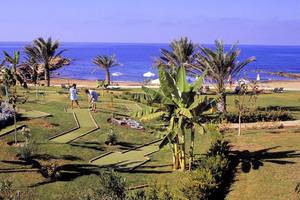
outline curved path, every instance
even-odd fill
[[[268,122],[264,122],[246,123],[242,123],[241,126],[242,129],[256,129],[261,128],[259,129],[270,128],[280,128],[278,127],[284,128],[299,127],[300,125],[300,120],[295,120],[291,121],[282,121]],[[226,125],[224,125],[228,128],[233,129],[237,129],[239,128],[239,124],[237,123],[230,123]]]
[[[106,154],[97,157],[91,160],[90,163],[102,167],[109,167],[114,168],[121,171],[131,171],[140,166],[144,164],[151,159],[147,156],[158,151],[161,140],[157,140],[157,141],[152,142],[127,151],[121,152],[110,152]]]
[[[58,143],[67,143],[72,142],[72,141],[85,135],[95,131],[95,130],[99,129],[99,127],[95,121],[95,120],[91,113],[86,109],[74,109],[72,111],[74,115],[75,119],[77,123],[77,127],[67,132],[62,133],[50,138],[50,141]]]

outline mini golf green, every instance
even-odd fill
[[[91,164],[97,165],[101,167],[110,167],[123,171],[131,171],[140,166],[144,164],[151,159],[147,156],[159,150],[159,145],[161,141],[156,141],[153,143],[147,144],[138,148],[123,152],[113,152],[95,158],[90,161]]]
[[[9,126],[8,126],[3,129],[0,129],[0,137],[1,137],[10,133],[14,131],[15,130],[15,126],[13,125]],[[17,130],[25,126],[26,125],[18,125],[16,126]]]
[[[90,112],[86,109],[76,109],[72,110],[76,116],[79,127],[72,130],[61,135],[59,134],[50,139],[50,141],[58,143],[68,143],[76,139],[94,131],[98,129],[99,127],[96,125],[94,120]]]

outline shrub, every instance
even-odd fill
[[[109,145],[113,145],[117,144],[118,138],[117,133],[113,130],[111,129],[109,133],[107,134],[107,138],[105,143]]]
[[[52,163],[51,163],[42,167],[41,170],[42,173],[45,178],[50,178],[51,180],[55,180],[59,178],[60,178],[61,175],[59,171],[59,167],[56,162]]]
[[[151,183],[149,187],[145,190],[141,189],[141,190],[130,191],[126,190],[126,182],[124,178],[114,171],[103,171],[100,176],[100,186],[96,189],[92,189],[82,192],[75,194],[77,199],[84,200],[171,200],[175,199],[173,195],[166,185],[157,184],[157,182]]]
[[[98,190],[96,190],[96,196],[99,198],[97,199],[114,200],[124,200],[126,196],[126,183],[124,178],[120,176],[117,172],[113,171],[106,171],[100,174],[100,185]]]
[[[207,156],[211,157],[220,156],[223,158],[224,158],[228,157],[230,149],[230,147],[228,141],[221,139],[217,139],[213,142],[212,142],[211,146],[208,151],[207,154]]]
[[[127,200],[147,200],[147,198],[146,194],[144,190],[138,190],[134,192],[132,192],[132,194],[127,197]]]
[[[120,99],[121,99],[129,100],[141,103],[146,104],[152,105],[154,103],[159,103],[160,100],[158,99],[153,99],[150,95],[143,93],[135,93],[127,92],[123,92],[123,93],[117,96],[116,97]]]
[[[300,181],[296,186],[295,190],[294,191],[296,196],[295,200],[296,198],[299,199],[300,199]]]
[[[202,200],[217,199],[217,195],[221,184],[223,183],[223,179],[228,169],[229,160],[228,162],[229,147],[228,142],[223,140],[222,138],[218,138],[212,143],[210,148],[207,153],[207,154],[195,160],[193,168],[196,168],[196,170],[187,175],[187,177],[184,182],[184,187],[181,189],[185,197],[190,200]]]
[[[32,143],[26,144],[19,147],[19,151],[18,154],[19,158],[28,162],[32,160],[32,158],[35,153],[37,149],[36,145],[33,141]]]
[[[134,192],[125,199],[129,200],[171,200],[175,199],[174,196],[167,186],[168,185],[160,185],[156,183],[158,182],[153,182],[155,183],[150,184],[149,188],[146,189],[148,190],[139,190],[135,192]]]
[[[241,122],[243,123],[260,122],[279,121],[283,121],[292,120],[293,118],[290,112],[287,112],[289,111],[279,109],[279,110],[263,110],[252,111],[254,112],[249,111],[245,112],[241,117]],[[229,122],[234,123],[238,123],[238,119],[239,117],[238,113],[228,113],[225,115],[225,119]]]
[[[11,181],[4,179],[5,180],[1,180],[0,185],[0,200],[13,199],[15,190],[13,188],[13,183]]]
[[[192,200],[209,200],[215,190],[218,186],[218,185],[215,178],[214,178],[212,173],[210,169],[206,168],[199,168],[194,172],[190,174],[187,183],[185,183],[185,186],[182,190],[183,194],[187,199]]]
[[[110,85],[104,80],[98,80],[97,83],[97,88],[105,88],[105,89]]]

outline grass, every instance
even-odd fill
[[[32,138],[37,144],[38,149],[36,159],[43,165],[54,163],[64,167],[64,179],[50,183],[38,173],[0,173],[0,179],[8,178],[14,182],[15,187],[23,189],[30,187],[36,194],[38,199],[69,199],[79,192],[83,192],[96,186],[98,180],[97,173],[98,169],[85,166],[91,159],[109,152],[124,151],[155,140],[159,139],[160,135],[149,129],[155,123],[144,124],[146,130],[136,130],[109,124],[106,120],[113,115],[127,115],[145,105],[129,101],[117,99],[110,103],[110,92],[101,92],[105,95],[100,97],[99,110],[94,116],[101,128],[68,144],[49,142],[49,138],[60,132],[71,129],[76,126],[73,116],[69,113],[64,112],[64,108],[67,107],[69,99],[67,94],[60,94],[56,93],[59,89],[51,87],[43,100],[36,101],[34,91],[31,92],[27,104],[18,105],[19,109],[34,110],[52,114],[50,117],[21,121],[32,130]],[[287,160],[295,163],[276,164],[267,161],[271,159],[262,159],[263,166],[255,170],[251,169],[248,173],[244,173],[240,167],[229,193],[226,199],[292,199],[295,183],[300,180],[299,167],[299,157],[276,158],[276,160]],[[300,129],[279,129],[277,130],[262,130],[244,131],[242,137],[237,137],[235,131],[225,134],[237,151],[247,150],[253,152],[276,146],[280,147],[271,149],[261,156],[274,152],[299,151]],[[181,180],[187,172],[173,172],[170,165],[172,161],[170,150],[166,147],[150,156],[151,160],[131,173],[127,172],[121,172],[127,181],[129,186],[144,184],[156,179],[170,184],[172,189],[179,195]],[[280,106],[290,110],[295,118],[300,119],[300,111],[298,97],[300,97],[300,92],[286,92],[282,94],[266,94],[258,96],[257,106],[265,107],[272,106]],[[8,141],[13,141],[13,134],[9,134],[0,139],[0,168],[16,168],[24,166],[4,161],[15,160],[18,147],[6,145]],[[195,154],[201,154],[207,151],[211,141],[211,135],[196,135]],[[118,141],[116,145],[110,146],[105,144],[107,135],[112,128],[117,133]],[[80,102],[81,107],[87,107],[87,99],[80,88]],[[229,109],[234,109],[233,96],[228,96]],[[19,140],[23,140],[22,136],[18,135]],[[123,91],[112,91],[117,94]],[[188,134],[187,140],[189,144],[190,139]],[[136,88],[134,92],[140,92]],[[81,120],[87,120],[86,116]]]
[[[300,179],[300,129],[287,129],[280,130],[261,130],[245,131],[241,137],[237,137],[229,133],[228,137],[232,142],[234,150],[240,152],[242,155],[241,163],[238,165],[237,174],[229,193],[226,199],[230,200],[241,199],[271,199],[275,200],[288,199],[297,199],[294,190]]]

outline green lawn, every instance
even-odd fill
[[[294,190],[297,184],[300,180],[300,129],[266,130],[261,130],[245,131],[241,137],[237,137],[233,134],[229,134],[228,137],[232,142],[234,150],[238,150],[240,152],[244,152],[243,162],[246,163],[251,160],[251,168],[249,169],[250,166],[240,164],[234,182],[226,199],[231,200],[246,199],[244,200],[261,199],[279,200],[288,199],[297,199]],[[256,169],[256,164],[261,164]]]
[[[79,191],[84,191],[97,185],[98,178],[96,174],[98,170],[80,166],[87,164],[91,159],[109,152],[122,151],[159,139],[160,135],[147,128],[143,130],[134,130],[125,127],[113,126],[106,121],[114,114],[129,115],[144,105],[125,100],[117,99],[111,104],[108,92],[103,92],[104,97],[100,97],[101,101],[98,106],[100,111],[95,114],[95,119],[101,128],[68,144],[49,142],[49,138],[63,131],[69,130],[77,125],[71,113],[67,113],[63,110],[69,103],[68,94],[56,94],[57,88],[50,88],[44,99],[36,102],[34,90],[30,95],[28,102],[17,107],[27,110],[36,110],[52,114],[50,117],[27,120],[22,122],[30,127],[32,134],[32,138],[38,145],[36,160],[43,164],[55,163],[62,166],[72,165],[71,169],[66,167],[65,171],[66,179],[50,183],[38,173],[0,173],[0,179],[9,178],[17,188],[25,188],[33,185],[32,190],[36,192],[38,199],[68,199]],[[227,199],[257,199],[261,195],[267,199],[279,199],[286,196],[282,199],[289,199],[291,193],[294,188],[296,181],[300,179],[298,164],[276,164],[264,161],[264,165],[256,170],[252,170],[248,173],[241,173],[237,175]],[[237,138],[234,130],[225,134],[237,150],[248,149],[250,152],[276,146],[281,146],[269,151],[277,151],[294,150],[299,151],[300,131],[296,129],[284,130],[261,130],[244,132],[242,137]],[[170,165],[172,161],[171,153],[168,148],[164,148],[150,156],[151,160],[131,173],[127,172],[121,172],[130,186],[144,184],[156,179],[169,183],[173,191],[178,192],[181,183],[179,180],[187,173],[173,172]],[[280,106],[290,109],[295,118],[300,119],[299,98],[300,92],[288,92],[281,94],[265,94],[258,97],[257,105],[262,107],[271,106]],[[17,147],[7,145],[6,143],[13,140],[13,133],[0,139],[0,169],[11,168],[19,168],[24,166],[8,162],[16,159]],[[211,140],[211,135],[196,135],[196,153],[200,154],[206,152]],[[118,145],[110,146],[105,144],[107,133],[113,128],[118,134]],[[80,99],[80,106],[87,108],[87,100],[81,88]],[[229,109],[233,109],[233,97],[228,96]],[[283,160],[290,160],[294,162],[299,162],[299,157],[290,157]],[[153,126],[152,122],[144,125],[148,127]],[[275,198],[266,198],[268,194]],[[22,136],[18,135],[19,140],[23,140]],[[123,91],[113,91],[118,94]],[[137,88],[134,92],[140,92]],[[269,192],[263,194],[264,190]]]

